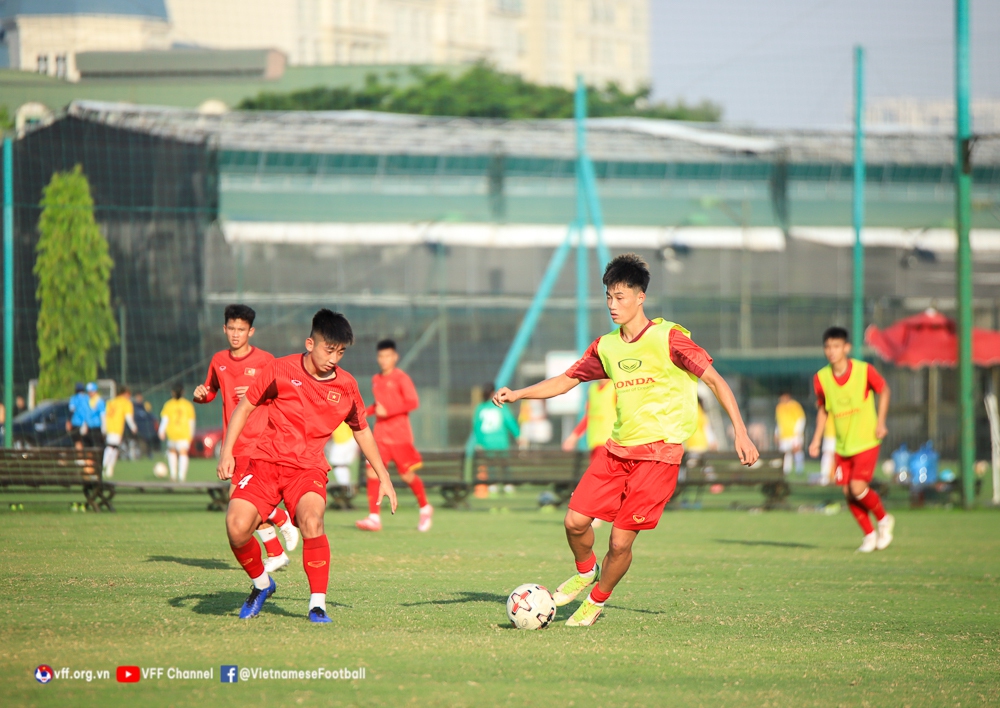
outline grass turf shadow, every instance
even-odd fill
[[[223,561],[216,559],[192,558],[159,555],[157,556],[149,556],[145,562],[157,562],[174,563],[187,566],[203,568],[209,570],[231,570],[237,568]]]
[[[246,593],[226,591],[217,593],[187,595],[175,597],[168,600],[170,606],[181,609],[187,609],[189,602],[194,601],[194,606],[190,608],[192,612],[203,615],[226,616],[236,617],[246,597]],[[300,617],[305,616],[290,613],[273,603],[265,603],[261,611],[262,614],[268,613],[288,617]]]
[[[400,606],[407,607],[411,607],[425,605],[443,605],[460,604],[476,602],[493,602],[505,604],[508,598],[507,596],[484,592],[470,592],[464,591],[456,594],[462,596],[454,599],[442,599],[410,603],[401,603]]]
[[[792,542],[764,541],[737,540],[729,539],[714,539],[714,542],[722,544],[729,544],[749,546],[764,546],[790,548],[818,549],[817,545]]]

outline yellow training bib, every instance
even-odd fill
[[[695,430],[697,422],[697,377],[675,365],[670,358],[669,341],[670,332],[675,328],[689,336],[689,331],[679,325],[657,318],[638,340],[630,343],[623,341],[620,328],[600,338],[598,345],[598,353],[615,389],[617,417],[611,438],[621,446],[636,446],[659,441],[680,444],[687,440]]]
[[[873,395],[866,395],[868,390],[868,364],[862,361],[851,359],[851,375],[843,386],[837,385],[831,366],[826,366],[817,373],[825,398],[825,408],[833,420],[836,433],[836,453],[845,458],[870,449],[880,444],[876,436],[877,416]]]

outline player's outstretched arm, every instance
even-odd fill
[[[548,399],[566,393],[578,385],[580,380],[561,374],[523,389],[513,390],[507,387],[500,388],[495,394],[492,400],[496,406],[502,407],[504,403],[512,403],[522,399]]]
[[[383,497],[389,497],[392,513],[395,513],[397,506],[397,498],[389,475],[381,458],[370,427],[366,427],[362,430],[354,432],[354,437],[363,454],[370,464],[380,482],[379,496],[376,503],[380,505]]]
[[[245,396],[237,406],[230,419],[217,470],[217,474],[220,480],[226,480],[231,479],[235,468],[235,463],[233,452],[235,444],[250,415],[256,407]]]
[[[710,364],[700,378],[712,390],[720,404],[725,409],[731,420],[735,434],[735,445],[736,451],[742,463],[747,466],[753,465],[759,458],[759,453],[749,437],[735,398],[728,384]]]
[[[824,406],[820,405],[817,410],[816,427],[813,438],[809,446],[808,452],[811,457],[819,457],[821,450],[821,443],[825,430],[828,417],[828,413]]]

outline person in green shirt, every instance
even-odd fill
[[[520,430],[518,424],[512,413],[506,408],[497,408],[492,402],[494,391],[493,383],[484,385],[483,393],[484,401],[474,410],[473,425],[474,440],[476,448],[488,451],[506,451],[510,449],[512,442],[520,436]]]

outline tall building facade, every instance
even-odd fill
[[[611,80],[630,90],[649,81],[648,0],[290,0],[278,3],[261,0],[167,0],[173,44],[220,48],[274,47],[287,53],[291,65],[412,63],[451,64],[486,59],[501,69],[540,83],[572,86],[577,73],[599,86]]]

